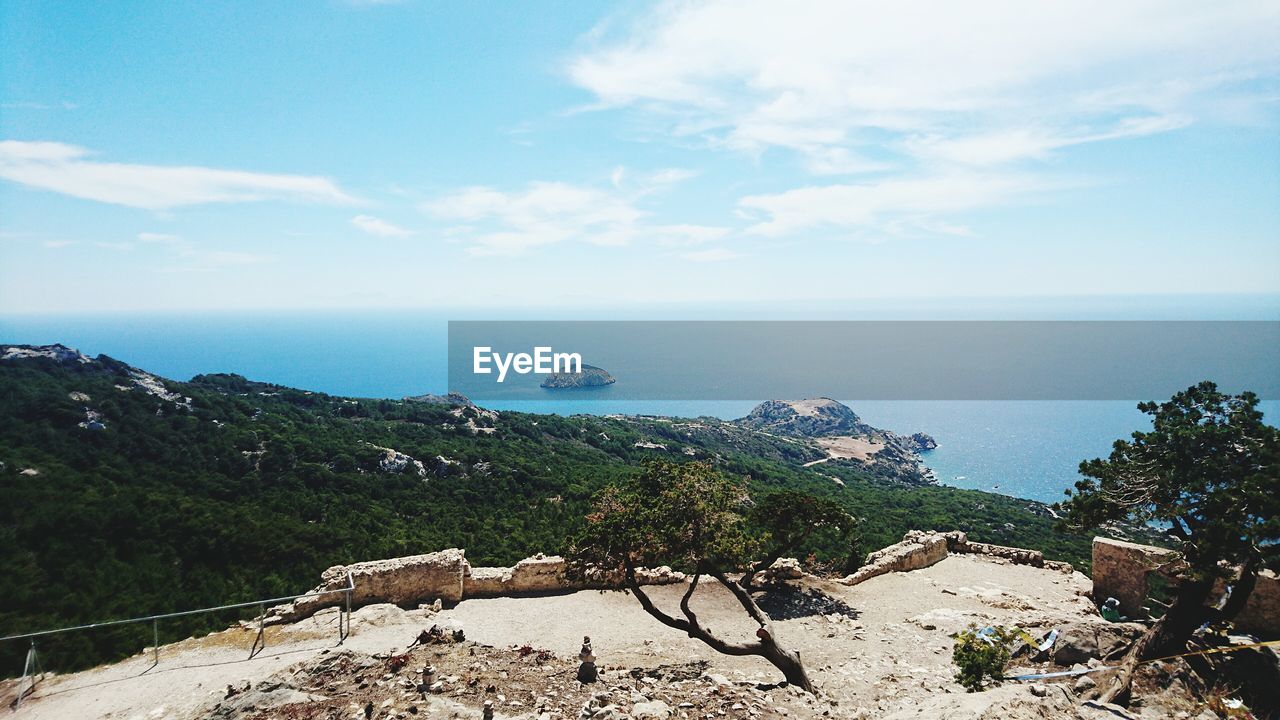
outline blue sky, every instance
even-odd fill
[[[570,307],[586,303],[857,302],[863,299],[1280,292],[1280,4],[1265,2],[1074,2],[866,3],[856,2],[508,3],[346,2],[283,3],[0,3],[0,312],[48,312],[409,307]]]

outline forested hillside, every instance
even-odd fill
[[[336,564],[464,546],[473,564],[509,564],[536,551],[559,552],[579,526],[593,492],[656,458],[711,459],[723,470],[749,477],[754,488],[798,488],[836,498],[862,519],[862,551],[890,544],[911,528],[964,529],[975,539],[1042,549],[1047,557],[1082,563],[1088,554],[1088,539],[1056,533],[1043,507],[1023,500],[936,486],[911,486],[871,474],[855,460],[802,465],[822,455],[810,441],[771,435],[720,420],[497,414],[465,404],[344,398],[258,383],[233,375],[199,376],[186,383],[163,380],[104,356],[91,360],[69,350],[0,350],[0,574],[8,591],[0,612],[0,635],[83,622],[142,615],[301,592],[312,586],[323,568]],[[41,643],[47,666],[67,670],[133,652],[150,643],[150,628],[129,626],[63,636]],[[200,617],[162,624],[162,640],[224,625],[234,616]],[[0,676],[19,671],[24,643],[0,643]],[[818,538],[811,551],[840,563],[850,551]]]

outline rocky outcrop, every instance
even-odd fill
[[[613,384],[617,381],[610,373],[603,369],[592,365],[583,364],[579,373],[552,373],[546,376],[539,386],[548,389],[563,389],[597,387]]]
[[[1070,666],[1079,663],[1088,663],[1091,659],[1103,660],[1129,647],[1135,639],[1145,631],[1146,627],[1138,623],[1111,623],[1102,621],[1068,623],[1059,627],[1059,637],[1047,654],[1052,661],[1061,666]]]
[[[937,441],[931,436],[922,432],[917,432],[905,438],[905,443],[916,452],[929,451],[938,447]]]
[[[446,395],[430,394],[426,394],[415,396],[407,396],[403,398],[406,402],[417,402],[427,404],[441,404],[459,407],[475,407],[472,401],[463,394],[455,392],[450,392]]]
[[[864,423],[852,409],[837,401],[827,398],[816,398],[796,401],[772,400],[757,405],[747,416],[736,421],[740,425],[777,434],[810,437],[834,435],[848,435],[859,436],[873,434],[876,429]]]
[[[383,472],[399,474],[410,470],[420,477],[425,477],[428,473],[422,462],[409,455],[393,449],[370,444],[370,446],[382,451],[384,455],[379,459],[378,468]]]
[[[855,585],[873,577],[893,572],[904,572],[930,566],[947,557],[948,551],[948,535],[943,533],[918,531],[913,530],[905,534],[902,542],[868,554],[863,567],[839,581],[847,585]]]
[[[84,365],[93,362],[90,358],[73,349],[60,344],[41,346],[19,345],[0,346],[0,360],[17,360],[41,358],[51,359],[58,362],[76,362]]]

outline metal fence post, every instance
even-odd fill
[[[259,607],[260,612],[258,616],[258,631],[249,655],[250,660],[265,648],[265,633],[264,624],[266,612],[265,604],[261,604]]]
[[[158,619],[153,619],[153,668],[158,666],[159,658],[158,624]]]
[[[18,684],[18,693],[14,703],[14,712],[20,708],[23,700],[28,694],[34,694],[36,684],[39,665],[35,641],[33,639],[25,659],[23,674]],[[28,678],[30,678],[30,687],[26,689],[23,688],[27,683]]]
[[[339,630],[340,636],[339,645],[343,644],[346,638],[349,636],[351,627],[351,611],[352,595],[354,588],[354,579],[350,570],[348,570],[348,583],[347,588],[344,593],[345,599],[345,612],[346,620],[345,631],[343,624],[343,613],[340,608],[339,619]]]

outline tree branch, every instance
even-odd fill
[[[665,625],[685,632],[690,636],[703,642],[718,652],[732,656],[762,655],[765,650],[760,642],[739,644],[728,642],[715,636],[695,622],[689,620],[672,617],[657,607],[642,589],[635,577],[635,568],[629,558],[624,563],[624,580],[627,587],[637,599],[645,611]],[[685,607],[692,590],[688,590],[681,606]]]
[[[737,583],[730,581],[720,570],[709,573],[732,593],[748,613],[762,628],[769,629],[771,621],[756,604],[747,590]]]
[[[696,589],[702,573],[698,570],[694,575],[687,590],[680,601],[680,607],[686,617],[690,623],[696,626],[698,622],[696,615],[692,610],[690,606],[690,600]]]

